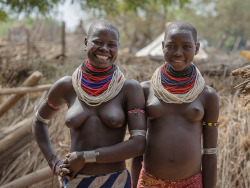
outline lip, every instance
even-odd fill
[[[97,54],[95,55],[97,59],[98,58],[99,60],[103,60],[106,61],[111,57],[107,55],[101,55]]]
[[[180,60],[178,60],[172,59],[171,61],[175,63],[182,63],[186,61],[182,59]]]

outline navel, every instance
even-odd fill
[[[175,163],[175,159],[173,158],[171,158],[167,160],[171,163]]]

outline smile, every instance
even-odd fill
[[[173,62],[180,63],[184,62],[184,60],[172,60]]]
[[[106,56],[96,55],[96,57],[103,60],[106,60],[110,57]]]

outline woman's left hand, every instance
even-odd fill
[[[66,177],[68,180],[69,181],[73,179],[76,175],[85,165],[85,160],[82,154],[81,156],[81,153],[83,152],[73,152],[65,155],[66,158],[63,163],[59,166],[62,170],[62,176]],[[65,170],[66,169],[68,170]]]

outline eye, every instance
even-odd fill
[[[100,45],[103,44],[99,41],[94,41],[92,42],[96,45]]]
[[[174,45],[168,44],[167,43],[166,48],[172,49],[173,47],[174,49]]]
[[[118,47],[116,46],[118,45],[111,43],[113,44],[109,44],[109,47],[114,48]]]
[[[191,49],[193,47],[190,45],[184,45],[184,47],[182,48],[187,49]]]

